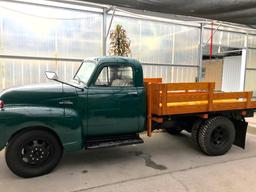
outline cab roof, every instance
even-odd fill
[[[123,65],[124,64],[128,64],[133,66],[135,74],[135,80],[134,82],[136,86],[141,87],[144,85],[143,76],[143,72],[141,63],[138,60],[126,57],[114,56],[101,56],[103,57],[88,58],[84,60],[87,61],[95,61],[99,68],[101,64],[102,65],[103,65],[107,63],[111,63]]]
[[[134,65],[138,67],[139,66],[141,66],[140,62],[138,60],[131,58],[127,57],[115,56],[102,56],[100,57],[88,58],[84,60],[92,60],[96,61],[98,65],[100,65],[104,63],[128,63]]]

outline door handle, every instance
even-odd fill
[[[137,93],[139,92],[133,91],[135,92],[128,92],[128,95],[134,95],[134,96],[139,94]]]
[[[73,105],[73,102],[68,100],[62,100],[64,101],[60,101],[59,104],[62,105]]]

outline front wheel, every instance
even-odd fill
[[[17,175],[21,177],[27,178],[39,176],[46,174],[52,171],[56,167],[60,160],[62,156],[62,147],[60,143],[56,137],[52,134],[46,131],[40,130],[27,130],[29,131],[22,132],[14,136],[9,142],[7,146],[5,155],[7,164],[11,171]]]
[[[222,155],[229,151],[234,141],[235,137],[235,128],[233,122],[229,119],[225,117],[221,116],[217,116],[208,119],[201,124],[200,127],[198,134],[198,142],[202,151],[209,155],[213,156]]]

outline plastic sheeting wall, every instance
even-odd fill
[[[45,7],[1,2],[0,13],[0,55],[4,55],[42,57],[61,58],[81,59],[97,55],[102,55],[102,14],[83,11],[78,11],[56,8]],[[80,62],[55,61],[47,60],[38,60],[6,59],[0,58],[0,90],[14,86],[36,83],[50,82],[45,77],[44,70],[52,70],[57,72],[61,79],[68,80],[72,78]],[[3,6],[11,9],[1,8]]]
[[[73,78],[73,76],[80,64],[79,62],[63,62],[39,60],[32,60],[10,59],[0,59],[0,88],[4,89],[10,87],[21,85],[51,82],[45,76],[45,71],[54,71],[58,74],[60,79],[67,81]]]
[[[143,65],[144,73],[144,77],[162,77],[164,82],[195,82],[197,75],[198,56],[199,40],[200,33],[199,28],[171,24],[160,22],[131,18],[120,16],[115,16],[112,26],[112,30],[117,24],[121,24],[126,30],[131,42],[132,57],[133,57],[148,65]],[[190,65],[194,67],[183,67],[183,65]],[[171,65],[179,65],[178,67],[174,67]],[[108,20],[110,20],[109,16]]]
[[[154,21],[150,21],[139,19],[125,17],[119,16],[115,16],[112,26],[112,30],[116,25],[116,24],[120,24],[126,29],[128,36],[131,41],[132,57],[133,57],[139,60],[143,63],[161,64],[192,65],[198,65],[198,53],[199,39],[200,33],[199,28],[183,26]]]
[[[56,58],[71,58],[82,59],[87,57],[103,55],[102,44],[102,40],[103,14],[91,11],[79,11],[48,7],[27,5],[15,3],[1,2],[0,13],[0,55],[27,56],[47,57]],[[136,58],[146,65],[143,65],[145,77],[162,77],[165,82],[194,82],[197,76],[198,65],[199,61],[199,40],[200,32],[199,28],[167,23],[134,18],[121,16],[115,16],[113,22],[112,29],[116,24],[120,24],[124,26],[131,41],[132,57]],[[0,59],[0,90],[7,87],[35,83],[41,83],[48,82],[43,74],[46,69],[57,71],[61,79],[68,80],[72,77],[80,62],[36,60],[6,59]],[[232,32],[217,31],[214,37],[214,43],[234,47],[243,47],[246,35]],[[255,48],[255,38],[253,36],[248,38],[248,44]],[[210,36],[210,31],[206,29],[204,36],[205,42]],[[254,63],[249,61],[247,67]],[[7,6],[9,9],[2,8]],[[110,21],[110,15],[107,20]],[[246,78],[250,78],[249,74]]]
[[[144,77],[151,78],[156,78],[161,77],[163,80],[163,82],[195,82],[197,77],[197,68],[191,67],[174,67],[168,66],[150,65],[143,65],[143,66]]]
[[[13,3],[3,2],[0,8],[0,55],[29,56],[56,58],[62,58],[81,59],[89,57],[102,55],[102,40],[103,14],[94,12],[70,10],[59,8],[54,8]],[[189,27],[154,21],[119,16],[115,16],[112,28],[117,24],[122,24],[126,30],[131,42],[132,56],[144,63],[150,63],[154,65],[144,65],[144,77],[162,77],[165,82],[180,82],[195,81],[197,74],[198,57],[199,35],[199,28],[193,27]],[[44,70],[52,70],[57,72],[61,79],[68,80],[72,78],[79,64],[78,62],[37,60],[9,59],[0,59],[0,90],[9,87],[34,83],[40,83],[49,82],[45,77]],[[171,64],[180,65],[180,67],[172,67]],[[182,65],[192,65],[193,67],[182,67]],[[169,66],[162,66],[166,64]]]
[[[214,28],[214,32],[215,31],[213,38],[213,44],[216,45],[220,45],[225,47],[229,47],[240,48],[245,47],[246,34],[239,33],[233,32],[217,30],[216,32]],[[210,42],[209,40],[211,36],[211,31],[210,29],[206,29],[204,30],[204,34],[203,39],[205,44],[206,43],[210,44]]]
[[[62,9],[36,6],[1,2],[1,6],[9,6],[11,10],[0,7],[0,53],[10,55],[53,57],[82,58],[94,55],[98,55],[102,54],[101,47],[102,49],[102,19],[101,14],[81,11],[73,11]],[[24,12],[15,12],[16,11],[22,10]],[[22,14],[27,13],[32,15]]]

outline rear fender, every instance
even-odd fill
[[[233,122],[235,126],[236,134],[235,139],[233,144],[244,149],[245,147],[246,135],[248,124],[246,121],[242,120],[233,120]]]

